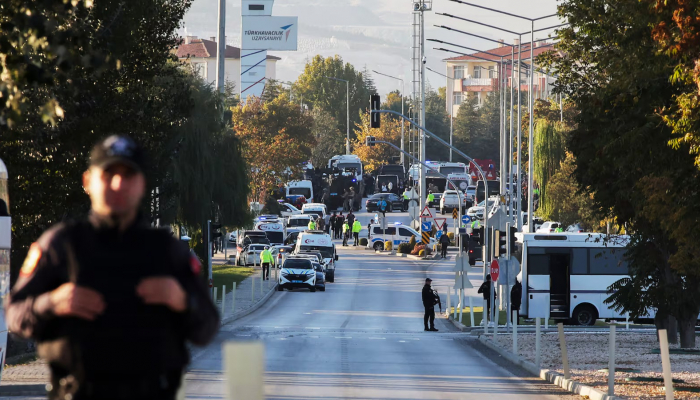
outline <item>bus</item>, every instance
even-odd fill
[[[520,255],[522,268],[518,277],[523,289],[520,315],[528,318],[545,317],[562,322],[570,322],[577,325],[594,325],[597,319],[616,320],[623,320],[626,318],[603,302],[609,297],[608,287],[622,278],[628,277],[628,265],[624,257],[629,239],[626,235],[612,238],[606,243],[604,234],[588,233],[573,233],[559,234],[517,233],[517,245]]]
[[[6,356],[8,332],[7,324],[5,318],[5,306],[10,288],[10,262],[11,240],[11,220],[9,210],[10,205],[8,191],[8,171],[3,161],[0,158],[0,379],[1,381]]]

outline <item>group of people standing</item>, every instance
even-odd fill
[[[359,234],[362,228],[361,223],[356,218],[352,211],[351,211],[344,217],[342,211],[338,214],[334,211],[329,220],[329,226],[332,232],[333,239],[343,239],[343,246],[347,246],[348,240],[351,236],[354,237],[354,244],[355,246],[359,245]]]

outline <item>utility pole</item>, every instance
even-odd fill
[[[432,9],[432,0],[421,0],[417,3],[419,7],[420,25],[420,60],[421,64],[420,71],[420,124],[425,129],[425,70],[426,66],[425,49],[425,30],[424,26],[425,20],[424,12]],[[419,178],[420,182],[420,209],[425,208],[427,196],[426,179],[426,169],[424,165],[426,161],[426,140],[424,132],[420,132],[420,155],[419,160],[421,161]]]
[[[218,48],[217,53],[217,66],[216,71],[217,75],[216,82],[217,89],[223,94],[225,91],[225,49],[226,45],[225,40],[225,12],[226,0],[219,0],[218,13],[218,40],[217,44]]]
[[[533,153],[534,143],[534,73],[535,69],[534,50],[534,21],[531,21],[530,66],[529,93],[529,121],[528,166],[528,228],[530,233],[534,232],[533,220],[534,212],[534,201],[533,197],[534,191],[534,164],[533,162],[535,157]]]

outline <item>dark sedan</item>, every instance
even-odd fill
[[[316,280],[315,285],[316,289],[320,291],[324,291],[326,290],[325,283],[325,271],[323,267],[320,263],[314,263],[316,262],[312,263],[316,272]]]
[[[387,212],[398,211],[404,211],[404,203],[402,199],[397,195],[392,193],[381,193],[371,196],[366,202],[366,209],[368,212],[379,211],[378,203],[383,198],[387,203]]]

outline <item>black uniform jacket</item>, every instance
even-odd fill
[[[32,246],[16,284],[11,293],[7,313],[8,328],[18,335],[34,338],[38,344],[40,354],[46,358],[54,374],[65,375],[71,374],[89,379],[97,379],[125,375],[137,375],[144,378],[183,369],[189,360],[186,341],[201,346],[211,341],[219,328],[219,315],[203,283],[198,277],[200,264],[185,244],[172,237],[168,232],[137,223],[123,232],[103,227],[93,215],[90,220],[59,224],[43,234]],[[104,313],[92,321],[71,317],[57,317],[52,315],[48,302],[49,292],[68,282],[90,288],[102,294],[106,305]],[[180,314],[163,305],[146,305],[136,293],[136,287],[143,278],[156,276],[173,276],[187,293],[188,309]]]
[[[431,287],[425,284],[422,290],[422,300],[425,308],[433,308],[436,303],[436,298],[434,293]]]

